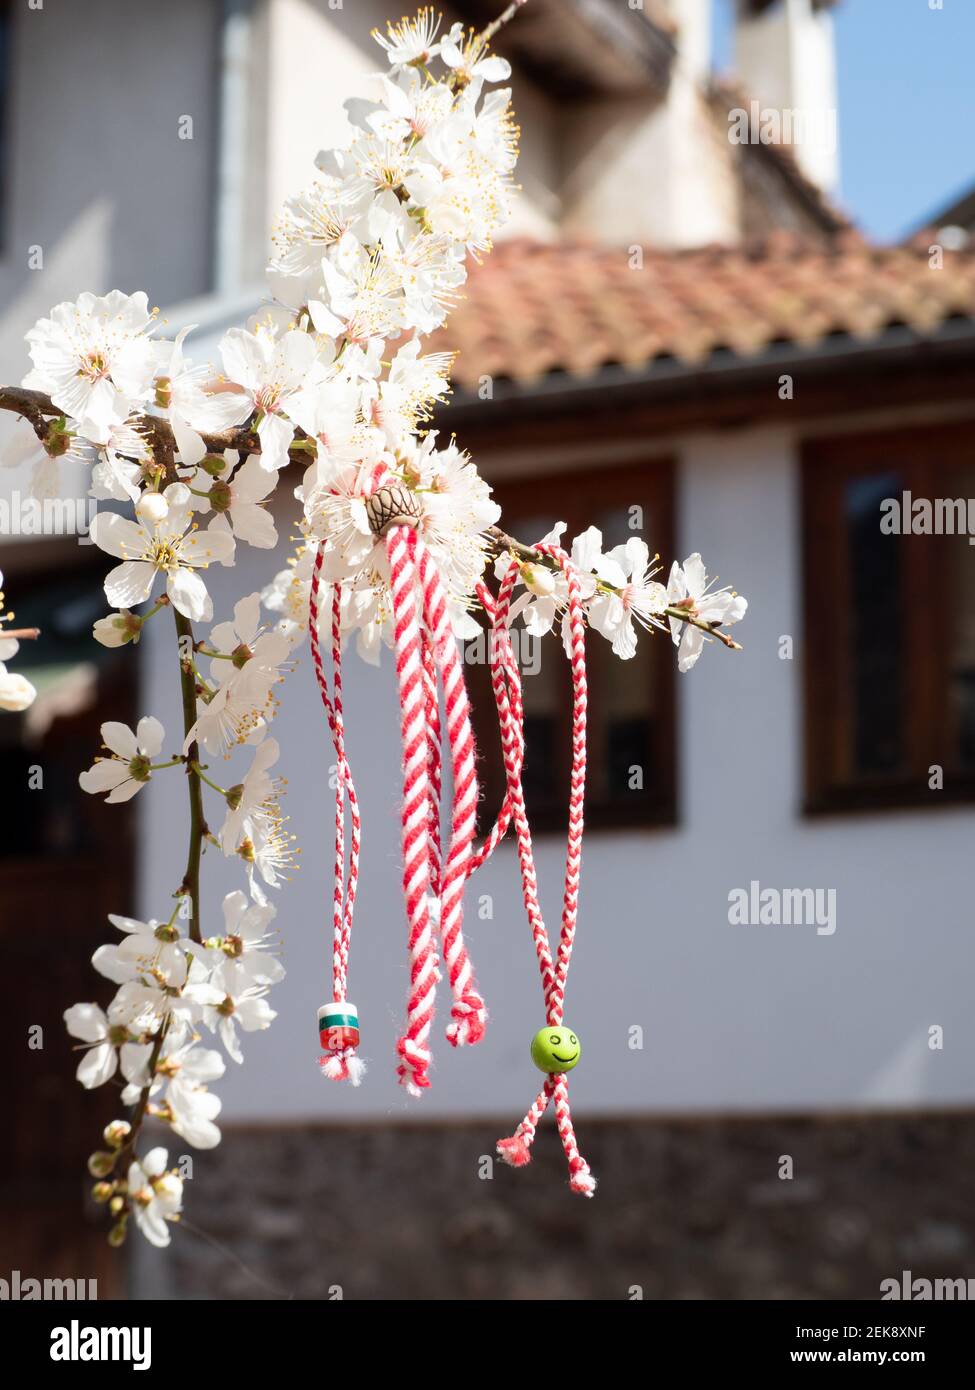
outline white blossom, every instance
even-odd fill
[[[155,363],[155,346],[147,334],[154,321],[143,291],[130,296],[116,290],[103,297],[84,292],[75,302],[64,302],[54,307],[49,318],[42,318],[26,335],[33,367],[22,384],[47,393],[54,404],[79,423],[82,432],[95,442],[105,442],[112,427],[124,424],[134,407],[147,400]]]
[[[168,1155],[165,1149],[158,1147],[149,1151],[143,1159],[130,1165],[127,1175],[128,1201],[139,1229],[149,1242],[156,1247],[169,1246],[171,1238],[168,1224],[177,1219],[182,1207],[182,1180],[172,1171],[167,1171]]]
[[[423,6],[414,18],[403,18],[397,23],[387,22],[387,32],[385,36],[377,29],[372,30],[372,37],[386,52],[392,70],[407,66],[420,66],[429,64],[440,52],[441,44],[436,41],[442,18],[431,6]],[[453,37],[463,32],[461,24],[453,26],[448,37]]]
[[[20,674],[7,671],[6,662],[19,652],[19,639],[3,635],[3,623],[11,621],[14,615],[5,610],[3,587],[3,575],[0,571],[0,709],[9,712],[21,712],[30,706],[36,697],[36,689],[29,680]]]
[[[277,544],[278,536],[271,514],[265,504],[277,483],[279,475],[262,465],[259,457],[251,456],[226,479],[219,476],[214,478],[201,471],[197,473],[194,487],[207,490],[207,499],[198,499],[196,509],[200,513],[215,512],[209,531],[232,531],[236,539],[262,549],[271,549]],[[234,451],[227,451],[228,463],[236,462]]]
[[[145,716],[139,720],[135,732],[128,726],[117,721],[109,721],[101,725],[101,738],[111,757],[97,757],[91,768],[79,775],[79,783],[82,789],[91,794],[108,793],[106,800],[110,802],[129,801],[151,778],[151,760],[160,753],[165,735],[163,725],[152,716]]]
[[[99,512],[92,522],[91,535],[95,543],[106,552],[123,560],[105,579],[105,593],[110,603],[120,608],[142,603],[150,597],[158,574],[165,575],[167,595],[177,611],[195,622],[212,618],[212,602],[198,570],[207,568],[210,563],[225,563],[233,556],[234,542],[230,532],[211,528],[200,530],[193,518],[192,497],[185,484],[175,483],[165,489],[167,515],[155,525],[132,521],[116,513]]]
[[[284,978],[285,972],[280,962],[271,952],[277,940],[268,929],[277,911],[271,904],[250,903],[243,893],[237,890],[226,895],[223,902],[225,928],[222,936],[209,939],[206,944],[213,966],[223,965],[223,976],[241,989],[250,985],[272,985]]]
[[[320,353],[314,337],[297,329],[286,331],[279,339],[270,325],[262,324],[253,332],[238,328],[230,329],[221,341],[220,350],[227,379],[242,389],[251,408],[260,414],[256,430],[261,442],[260,467],[275,472],[288,463],[288,452],[294,437],[294,423],[291,417],[291,407],[294,395],[307,384],[308,373]]]
[[[660,615],[667,604],[666,588],[651,577],[659,571],[651,564],[648,545],[639,538],[631,537],[626,543],[609,550],[596,574],[616,586],[616,591],[601,589],[588,602],[587,616],[591,625],[611,642],[614,653],[622,659],[630,659],[635,655],[637,643],[636,627],[663,627]]]
[[[63,1015],[68,1032],[86,1045],[87,1049],[77,1069],[77,1080],[87,1089],[95,1088],[107,1082],[116,1072],[118,1061],[116,1037],[125,1037],[125,1029],[117,1030],[100,1007],[92,1003],[77,1003],[66,1010]]]
[[[189,1080],[182,1077],[169,1083],[165,1095],[166,1116],[173,1131],[196,1148],[207,1149],[215,1147],[220,1143],[221,1133],[214,1121],[221,1109],[222,1103],[219,1097],[202,1086],[193,1085]]]
[[[226,1069],[223,1057],[217,1050],[199,1047],[199,1034],[192,1033],[186,1042],[187,1029],[181,1019],[171,1023],[159,1049],[154,1069],[150,1073],[150,1065],[156,1046],[153,1041],[124,1043],[120,1050],[120,1068],[128,1084],[122,1094],[123,1104],[135,1104],[143,1090],[148,1088],[153,1095],[167,1082],[176,1079],[184,1080],[196,1088],[220,1078]]]
[[[709,623],[727,627],[740,620],[747,610],[747,600],[726,587],[708,592],[709,580],[700,554],[695,552],[686,559],[682,566],[674,561],[668,581],[667,592],[668,605],[683,608],[691,615]],[[692,668],[698,659],[707,636],[700,628],[670,615],[669,620],[673,643],[678,647],[678,669],[684,673]]]
[[[245,984],[225,965],[214,970],[213,981],[216,992],[223,995],[218,1001],[203,1008],[203,1022],[218,1035],[228,1054],[235,1062],[242,1063],[243,1057],[236,1029],[240,1027],[245,1033],[267,1029],[276,1014],[266,1002],[267,988]]]

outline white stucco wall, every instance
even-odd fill
[[[146,290],[150,305],[163,306],[206,293],[212,286],[214,184],[219,114],[216,79],[221,0],[171,0],[164,6],[117,0],[88,0],[82,5],[52,0],[41,9],[12,6],[9,94],[3,134],[8,146],[4,217],[0,240],[0,381],[18,384],[30,366],[23,334],[57,303],[91,292]],[[12,502],[27,494],[28,469],[0,470],[0,497]],[[0,450],[29,427],[0,411]],[[88,483],[77,470],[66,477],[63,495],[84,498]],[[21,544],[24,536],[0,537],[1,544]]]
[[[713,649],[680,683],[680,827],[674,830],[590,836],[586,843],[578,937],[565,1013],[586,1048],[571,1087],[579,1111],[768,1109],[969,1101],[974,1097],[969,979],[975,951],[966,918],[967,872],[975,815],[964,810],[806,822],[800,818],[800,678],[804,656],[799,616],[797,478],[794,442],[788,433],[768,431],[678,440],[681,554],[694,547],[753,600],[740,656]],[[378,674],[350,657],[346,677],[350,751],[365,818],[363,876],[353,944],[350,993],[359,1006],[369,1075],[359,1091],[324,1083],[317,1072],[316,1008],[327,996],[331,797],[325,782],[331,750],[305,650],[299,668],[288,680],[277,726],[292,822],[303,848],[303,870],[276,899],[289,977],[273,994],[279,1017],[267,1033],[246,1039],[246,1063],[219,1083],[227,1119],[262,1116],[324,1118],[488,1113],[518,1119],[537,1081],[526,1047],[542,1020],[536,964],[520,900],[513,849],[507,845],[471,884],[471,896],[493,894],[494,921],[469,920],[470,946],[492,1019],[481,1046],[454,1053],[436,1027],[433,1087],[418,1103],[395,1086],[393,1049],[407,991],[404,914],[399,893],[396,708],[389,660]],[[730,927],[727,894],[755,878],[764,886],[836,889],[837,931],[820,937],[813,927]],[[144,913],[159,912],[180,870],[184,817],[179,777],[143,795]],[[146,690],[165,692],[175,719],[171,635],[165,622],[146,642]],[[544,838],[537,849],[543,900],[554,924],[560,898],[560,845]],[[279,562],[248,551],[246,567],[216,578],[217,599],[259,583]],[[240,874],[208,855],[209,912]],[[798,661],[778,660],[778,638],[794,634]],[[927,1028],[944,1026],[945,1050],[928,1051]],[[627,1047],[631,1024],[644,1028],[643,1051]]]
[[[22,334],[56,303],[85,291],[146,289],[152,304],[166,305],[204,292],[210,287],[212,186],[217,119],[215,69],[220,0],[167,0],[167,5],[133,5],[127,0],[86,0],[83,6],[51,1],[41,9],[13,6],[11,66],[12,84],[6,121],[9,164],[0,270],[0,372],[4,381],[19,380],[26,369]],[[29,249],[41,247],[44,268],[28,270]],[[192,116],[192,139],[178,138],[182,116]]]
[[[756,15],[739,16],[735,31],[735,62],[744,92],[761,103],[762,111],[792,112],[791,120],[798,122],[798,134],[790,135],[786,129],[780,138],[793,146],[793,152],[803,173],[822,189],[833,193],[839,181],[838,149],[836,140],[837,88],[833,17],[829,10],[815,8],[811,0],[787,0]]]

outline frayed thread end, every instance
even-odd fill
[[[586,1170],[580,1170],[570,1175],[570,1189],[576,1193],[590,1198],[594,1195],[597,1184],[596,1180],[591,1173]]]
[[[497,1142],[496,1149],[499,1157],[506,1163],[514,1167],[521,1167],[527,1165],[531,1159],[530,1149],[521,1136],[517,1135],[501,1139]]]
[[[359,1086],[366,1072],[366,1063],[352,1051],[326,1054],[319,1057],[318,1064],[322,1075],[328,1079],[338,1081],[349,1081],[354,1088]]]

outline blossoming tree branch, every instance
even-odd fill
[[[96,950],[92,964],[118,988],[106,1010],[85,1001],[66,1009],[65,1022],[81,1053],[77,1080],[90,1089],[120,1075],[122,1108],[89,1161],[95,1197],[111,1214],[109,1241],[120,1245],[133,1221],[152,1244],[165,1245],[182,1208],[182,1184],[164,1146],[145,1147],[148,1120],[199,1149],[218,1144],[220,1100],[209,1088],[241,1054],[241,1035],[270,1025],[269,991],[282,978],[270,894],[287,875],[295,850],[280,807],[277,743],[269,733],[281,685],[308,630],[338,760],[334,1002],[320,1010],[325,1074],[358,1082],[358,1020],[344,995],[360,836],[358,805],[344,749],[339,658],[350,639],[369,663],[391,646],[398,669],[404,742],[404,889],[410,926],[411,985],[407,1027],[398,1049],[400,1081],[415,1095],[427,1084],[428,1032],[441,959],[452,987],[451,1043],[477,1042],[486,1018],[461,934],[464,881],[513,823],[546,998],[547,1025],[531,1048],[547,1083],[514,1137],[498,1147],[510,1163],[526,1162],[536,1122],[551,1098],[576,1190],[593,1190],[571,1130],[564,1073],[579,1059],[575,1035],[563,1027],[561,1000],[575,920],[585,747],[584,629],[593,628],[624,661],[643,635],[670,630],[681,672],[692,668],[709,639],[736,648],[726,629],[744,615],[746,602],[727,588],[711,589],[699,554],[673,565],[664,584],[643,539],[605,550],[594,526],[563,547],[564,524],[530,544],[499,530],[500,510],[468,454],[424,425],[449,392],[450,354],[422,351],[463,289],[468,259],[486,254],[509,214],[517,149],[506,63],[488,44],[524,1],[518,0],[482,33],[444,27],[429,8],[374,35],[388,62],[371,98],[348,101],[349,143],[319,155],[315,175],[284,205],[272,241],[269,306],[252,325],[225,333],[218,366],[192,363],[185,330],[167,342],[144,293],[90,294],[56,306],[26,334],[32,367],[20,387],[0,388],[0,407],[24,417],[13,461],[31,464],[34,495],[55,496],[70,462],[84,465],[100,508],[90,529],[94,543],[115,560],[103,583],[111,611],[94,624],[94,639],[107,646],[137,645],[147,623],[172,619],[183,724],[175,740],[154,715],[102,726],[103,748],[79,779],[86,792],[127,803],[159,776],[184,776],[187,794],[186,859],[172,869],[173,898],[148,922],[112,914],[115,939]],[[558,628],[574,672],[573,804],[561,940],[553,957],[537,903],[520,780],[523,744],[518,673],[506,631],[515,619],[537,634]],[[477,787],[466,702],[452,647],[487,624],[502,638],[494,678],[510,791],[487,844],[472,846]],[[302,545],[265,591],[240,595],[231,614],[216,622],[206,577],[210,566],[233,566],[240,546],[271,550],[279,542],[270,506],[285,471],[301,510]],[[224,898],[222,923],[202,923],[200,879],[204,850],[238,861],[243,884]],[[2,664],[33,631],[0,630],[0,706],[23,710],[34,690]],[[450,844],[440,855],[440,680],[454,782]],[[331,692],[319,642],[330,647],[334,670]]]

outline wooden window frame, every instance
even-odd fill
[[[911,552],[900,569],[909,591],[902,598],[905,769],[899,774],[873,777],[852,772],[849,752],[855,711],[851,693],[851,626],[849,557],[841,490],[850,480],[887,470],[902,474],[904,487],[918,499],[958,496],[948,471],[966,463],[975,467],[975,421],[867,433],[850,433],[806,440],[801,449],[802,569],[804,628],[804,812],[809,815],[903,809],[975,801],[975,769],[950,768],[944,740],[950,678],[951,586],[946,580],[951,559],[943,536],[889,536],[890,544],[908,543]],[[936,764],[946,768],[943,789],[931,791],[928,770]]]
[[[567,522],[566,542],[594,522],[597,511],[617,502],[621,509],[640,503],[652,507],[652,535],[633,531],[664,558],[674,554],[676,523],[675,460],[668,455],[620,465],[597,465],[555,474],[492,480],[495,496],[503,508],[502,525],[518,531],[517,516],[533,514]],[[669,632],[639,632],[639,643],[652,642],[659,648],[651,677],[657,716],[652,737],[652,764],[659,772],[657,794],[629,808],[624,801],[595,802],[588,788],[585,815],[587,828],[598,830],[646,829],[678,823],[676,684]],[[482,815],[485,830],[503,795],[503,775],[496,713],[486,676],[469,667],[482,790]],[[565,673],[564,698],[560,703],[556,743],[565,755],[567,804],[572,708],[568,664],[563,660],[558,637],[550,634],[542,641],[542,662],[561,661]],[[566,833],[567,808],[534,810],[529,802],[533,831],[541,835]],[[612,666],[590,665],[590,757],[592,753],[591,731],[600,714],[600,682],[607,669],[624,676],[624,664],[614,657]],[[587,651],[608,644],[600,633],[587,634]],[[530,543],[539,537],[518,534],[518,539]]]

